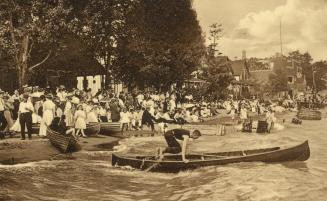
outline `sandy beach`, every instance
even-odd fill
[[[0,164],[15,164],[20,163],[33,162],[45,160],[68,159],[75,156],[71,154],[63,154],[58,150],[54,147],[53,147],[48,139],[43,139],[34,134],[32,140],[21,140],[18,138],[18,134],[13,138],[7,138],[1,141],[0,142]],[[119,139],[109,136],[99,135],[93,137],[83,138],[79,138],[79,143],[82,147],[81,151],[92,151],[107,150],[111,150],[113,146],[117,144]]]

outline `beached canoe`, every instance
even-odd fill
[[[112,156],[112,166],[130,166],[134,168],[148,171],[165,172],[178,172],[182,170],[193,169],[201,167],[223,165],[231,163],[250,162],[264,162],[271,163],[289,161],[303,161],[307,160],[310,156],[310,151],[308,141],[306,141],[300,145],[294,146],[289,148],[281,149],[277,147],[262,149],[239,151],[225,152],[216,153],[196,154],[188,155],[187,158],[189,161],[188,163],[184,163],[181,159],[181,155],[174,155],[166,156],[162,161],[158,161],[155,156],[135,156],[121,155],[113,153]]]
[[[38,123],[34,124],[32,124],[32,134],[39,134],[40,126],[40,124]]]
[[[74,136],[70,135],[71,134],[67,135],[61,134],[52,130],[49,128],[47,128],[47,136],[52,145],[59,149],[60,151],[64,153],[76,151],[79,149],[79,145],[78,145],[76,140]]]
[[[319,110],[307,109],[300,109],[297,114],[297,118],[301,119],[302,120],[321,120],[321,116],[322,116],[321,112]]]
[[[100,125],[100,133],[103,135],[112,135],[118,133],[122,132],[121,131],[121,123],[119,122],[101,122]]]
[[[94,135],[95,135],[99,134],[100,130],[101,126],[100,128],[100,123],[98,122],[96,123],[91,123],[87,124],[86,129],[84,131],[85,135],[89,136]]]

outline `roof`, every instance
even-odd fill
[[[218,56],[214,58],[216,59],[216,61],[221,63],[225,62],[229,62],[230,61],[228,57],[229,56]]]
[[[245,68],[246,69],[248,73],[248,68],[245,60],[234,60],[236,61],[231,61],[231,65],[233,72],[234,75],[239,75],[240,77],[243,73]]]

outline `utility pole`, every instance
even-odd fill
[[[282,22],[280,18],[280,52],[282,57],[283,53],[283,49],[282,38]]]

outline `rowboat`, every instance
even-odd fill
[[[301,144],[288,148],[282,149],[278,147],[240,151],[222,152],[217,153],[195,154],[187,155],[186,157],[190,162],[186,163],[181,160],[181,155],[171,155],[165,156],[163,160],[158,161],[156,156],[135,156],[121,155],[113,153],[112,156],[112,166],[131,166],[132,168],[144,170],[148,171],[165,172],[178,172],[182,170],[193,169],[201,167],[223,165],[231,163],[250,162],[263,162],[272,163],[290,161],[303,161],[307,160],[310,156],[310,149],[307,140]]]
[[[321,112],[319,110],[307,109],[303,108],[305,109],[300,109],[297,114],[297,117],[302,120],[321,120],[321,116],[322,116]]]
[[[78,145],[76,140],[75,137],[69,134],[69,135],[60,134],[60,133],[54,131],[49,128],[47,128],[47,136],[52,145],[59,149],[63,153],[76,151],[79,149],[79,145]]]
[[[100,130],[100,123],[98,122],[94,122],[96,123],[90,123],[86,125],[86,129],[84,131],[85,135],[89,136],[94,135],[95,135],[99,134]]]
[[[34,124],[32,124],[32,134],[39,134],[40,126],[40,124],[38,123]]]
[[[100,125],[100,133],[104,135],[111,135],[121,132],[121,123],[119,122],[101,122]]]

